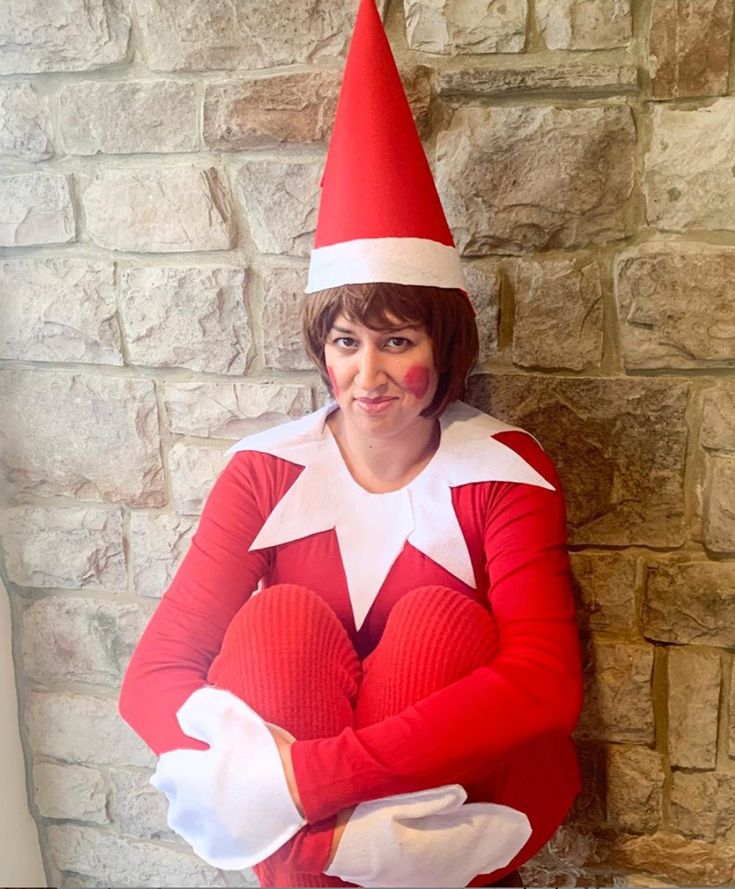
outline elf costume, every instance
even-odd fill
[[[263,886],[480,886],[497,880],[533,855],[561,823],[580,785],[571,737],[581,703],[579,650],[565,541],[565,515],[559,480],[548,457],[532,437],[457,401],[440,416],[441,442],[431,461],[407,486],[389,493],[370,493],[353,480],[327,422],[334,402],[307,417],[244,439],[229,450],[230,461],[213,486],[191,546],[132,657],[121,692],[120,712],[160,758],[151,782],[169,797],[168,823],[207,861],[221,868],[254,867]],[[343,284],[385,281],[465,289],[457,256],[374,1],[361,0],[328,158],[307,293]],[[269,726],[295,739],[291,751],[302,812],[292,798]],[[336,814],[355,805],[333,859],[328,865]]]

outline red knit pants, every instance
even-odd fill
[[[267,721],[283,727],[299,740],[334,736],[347,726],[358,728],[380,721],[489,662],[497,651],[497,632],[493,618],[482,606],[455,590],[438,586],[421,587],[408,593],[393,607],[379,643],[362,664],[345,630],[332,610],[318,594],[292,583],[265,588],[245,604],[228,627],[220,653],[210,667],[208,682],[237,694]],[[520,854],[504,868],[489,876],[475,878],[470,885],[489,885],[527,860],[547,841],[564,818],[573,798],[569,791],[569,768],[577,770],[573,747],[569,738],[546,739],[520,750],[514,759],[467,788],[469,801],[484,800],[508,805],[527,813],[534,833]],[[262,887],[320,887],[353,885],[321,873],[331,842],[334,818],[307,825],[278,851],[253,869]]]

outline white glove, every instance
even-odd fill
[[[346,824],[333,860],[324,873],[366,887],[464,887],[478,874],[491,872],[508,864],[526,843],[532,832],[528,818],[522,812],[505,806],[488,803],[463,804],[468,795],[460,785],[447,785],[436,788],[384,798],[359,804]]]
[[[208,687],[196,690],[177,712],[178,721],[185,734],[209,744],[209,750],[176,750],[162,754],[150,783],[166,794],[169,802],[167,824],[188,842],[199,856],[211,865],[223,869],[240,870],[262,861],[288,841],[306,822],[297,810],[290,793],[276,744],[263,719],[243,701],[227,690]]]

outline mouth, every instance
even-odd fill
[[[396,399],[392,397],[384,397],[380,398],[361,398],[355,399],[363,411],[370,414],[376,414],[381,413],[387,409],[390,405]]]

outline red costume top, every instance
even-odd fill
[[[250,549],[305,468],[274,453],[279,447],[253,436],[240,444],[211,490],[190,548],[135,651],[126,674],[120,702],[121,714],[158,755],[179,748],[201,749],[206,746],[181,733],[175,712],[195,690],[202,687],[230,620],[260,584],[297,583],[318,592],[334,610],[362,658],[375,648],[394,602],[417,585],[450,585],[490,608],[499,632],[499,652],[492,662],[398,714],[363,729],[345,729],[337,737],[296,741],[292,748],[295,774],[307,821],[314,822],[368,799],[464,781],[498,763],[526,742],[546,733],[571,733],[578,717],[582,690],[578,637],[566,546],[565,512],[559,479],[549,458],[531,435],[496,424],[493,436],[474,438],[488,453],[490,481],[449,482],[446,513],[437,505],[434,524],[420,521],[421,497],[413,497],[413,525],[380,587],[365,597],[365,577],[354,576],[338,526],[258,549]],[[451,474],[440,453],[451,432],[456,436],[445,449],[451,459],[471,444],[468,429],[452,419],[491,419],[459,403],[444,414],[441,449],[429,466]],[[471,575],[460,581],[461,565],[451,573],[453,554],[441,551],[442,522],[449,528],[455,518],[466,546]],[[366,503],[379,504],[380,495],[360,490]],[[324,409],[317,425],[325,446]],[[500,480],[535,476],[537,481]]]

